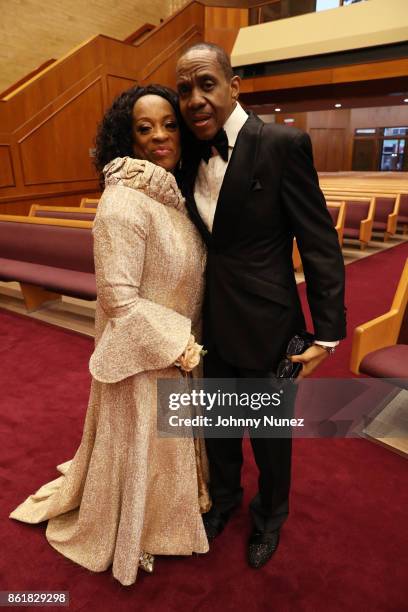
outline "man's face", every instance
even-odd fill
[[[239,92],[239,77],[235,76],[231,80],[227,80],[222,68],[218,62],[215,51],[207,49],[197,49],[187,53],[179,60],[176,71],[177,87],[179,95],[181,112],[187,125],[199,140],[211,140],[224,124],[234,108]]]

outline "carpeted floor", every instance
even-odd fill
[[[90,381],[86,366],[93,347],[90,339],[0,310],[0,400],[1,410],[0,441],[1,507],[0,534],[0,590],[65,590],[70,592],[70,610],[132,611],[137,610],[153,612],[182,610],[303,612],[369,611],[400,612],[407,610],[408,524],[407,460],[365,440],[296,440],[294,446],[292,513],[282,532],[281,545],[274,559],[260,571],[250,570],[245,563],[245,542],[250,528],[246,506],[256,489],[256,473],[249,447],[245,444],[244,503],[206,555],[189,558],[159,558],[153,576],[140,574],[137,583],[131,587],[123,587],[112,578],[110,571],[94,574],[70,562],[49,546],[44,537],[45,525],[29,526],[8,519],[9,511],[45,482],[57,477],[55,466],[73,456],[80,439]],[[320,373],[326,376],[347,376],[352,329],[358,324],[388,309],[408,251],[407,244],[347,266],[347,297],[350,338],[341,344],[336,357],[328,359]]]

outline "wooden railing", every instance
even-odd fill
[[[149,23],[145,23],[134,32],[122,41],[124,42],[124,43],[133,45],[135,42],[140,41],[141,38],[155,29],[156,25]]]
[[[0,100],[6,97],[14,91],[19,88],[34,77],[41,73],[51,65],[55,63],[56,59],[52,58],[45,61],[38,67],[30,72],[21,79],[17,81],[12,85],[0,93]]]

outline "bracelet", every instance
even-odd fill
[[[319,342],[314,342],[315,345],[320,347],[324,349],[329,355],[333,355],[335,352],[337,347],[335,346],[329,346],[321,344],[317,343]]]

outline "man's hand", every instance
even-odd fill
[[[301,354],[292,356],[289,357],[292,362],[298,362],[303,364],[302,370],[300,372],[297,378],[301,379],[308,376],[328,357],[328,353],[325,349],[318,345],[314,344]]]

